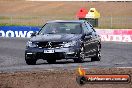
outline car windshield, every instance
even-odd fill
[[[82,32],[82,28],[80,23],[74,22],[56,22],[52,23],[48,23],[44,25],[46,26],[43,26],[41,30],[40,29],[39,34],[61,34],[59,33],[68,34],[80,34]]]

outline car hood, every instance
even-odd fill
[[[61,42],[68,41],[77,40],[81,38],[81,34],[46,34],[44,35],[37,35],[31,38],[30,41],[35,41],[33,42],[38,41],[63,41]]]

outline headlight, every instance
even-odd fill
[[[34,43],[30,41],[28,41],[26,45],[28,47],[36,47],[38,46]]]
[[[76,44],[76,41],[72,41],[70,42],[66,43],[62,46],[64,47],[68,47],[77,45]]]

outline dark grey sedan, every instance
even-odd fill
[[[87,22],[88,21],[80,20],[65,21],[63,20],[57,20],[55,21],[50,21],[45,24],[40,30],[38,33],[34,33],[31,35],[31,39],[27,42],[25,53],[25,59],[27,64],[30,65],[34,65],[38,59],[42,59],[47,60],[47,62],[51,64],[56,62],[56,60],[67,59],[73,59],[75,63],[76,62],[79,63],[83,62],[86,57],[91,58],[92,61],[100,61],[101,57],[101,39],[99,35],[96,32],[92,25]]]

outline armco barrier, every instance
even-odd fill
[[[0,26],[0,37],[24,37],[22,38],[28,37],[29,38],[31,34],[32,33],[36,31],[39,31],[39,27],[23,26]]]
[[[100,34],[102,41],[110,41],[125,42],[132,42],[132,29],[96,29],[96,31]],[[21,37],[26,38],[24,37],[29,38],[31,34],[32,33],[36,31],[39,31],[39,27],[24,26],[0,26],[0,37]]]

